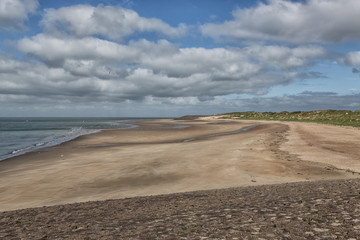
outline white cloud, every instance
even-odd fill
[[[250,39],[262,40],[279,41],[295,43],[313,43],[317,42],[324,43],[335,43],[350,40],[360,40],[360,1],[356,0],[308,0],[305,2],[293,2],[285,0],[269,0],[265,3],[259,3],[256,7],[245,9],[238,9],[233,12],[233,20],[227,21],[221,24],[208,23],[201,27],[202,35],[218,38],[224,38],[229,40],[242,41]]]
[[[17,49],[27,55],[21,60],[0,54],[0,103],[6,103],[7,112],[24,111],[46,111],[66,109],[74,114],[77,109],[92,114],[95,109],[99,110],[106,106],[115,113],[119,109],[127,109],[128,113],[134,112],[134,107],[138,108],[142,116],[157,115],[156,111],[161,111],[169,115],[218,113],[242,110],[274,111],[289,110],[306,110],[326,108],[359,108],[358,94],[343,96],[329,93],[307,92],[298,95],[273,97],[263,97],[272,86],[288,84],[295,78],[307,79],[325,77],[319,72],[306,69],[327,56],[324,48],[310,43],[330,43],[360,39],[360,20],[358,16],[360,0],[316,0],[300,1],[270,0],[248,9],[238,9],[233,12],[233,20],[218,24],[206,24],[201,27],[202,33],[208,36],[249,43],[246,47],[220,47],[211,49],[203,47],[181,47],[161,37],[170,38],[185,36],[188,27],[184,25],[172,26],[157,18],[144,18],[134,11],[117,6],[103,6],[77,5],[55,9],[46,9],[40,24],[44,31],[34,36],[25,37],[17,42]],[[28,17],[37,10],[38,2],[34,0],[0,0],[0,28],[21,28]],[[353,67],[353,72],[357,72],[360,67],[360,52],[350,52],[339,62]],[[160,40],[154,41],[139,38],[149,36],[145,32],[155,33]],[[284,46],[274,45],[274,41],[297,43]],[[257,97],[246,98],[241,94],[252,95]],[[241,99],[236,98],[237,94],[242,95]]]
[[[340,58],[340,63],[351,66],[360,67],[360,51],[356,51],[358,52],[353,52],[347,53],[345,57],[341,59]]]
[[[9,29],[15,28],[19,28],[23,27],[23,25],[24,21],[28,19],[28,15],[36,12],[36,8],[37,9],[39,4],[37,0],[1,0],[0,3],[0,28]]]
[[[113,39],[117,39],[119,40],[136,32],[156,32],[169,37],[178,37],[183,36],[186,32],[186,26],[181,24],[177,27],[172,27],[159,19],[155,18],[145,18],[138,15],[135,11],[119,7],[99,5],[95,7],[88,5],[74,5],[76,6],[65,7],[58,9],[47,9],[41,23],[46,32],[57,35],[62,34],[67,34],[78,37],[83,37],[97,35],[101,35]]]
[[[56,85],[62,89],[62,94],[72,96],[79,96],[86,95],[83,91],[88,91],[96,97],[107,98],[111,101],[124,101],[128,99],[142,99],[148,96],[165,98],[174,97],[197,97],[202,98],[226,95],[235,93],[262,94],[266,93],[266,89],[275,85],[288,83],[298,76],[297,69],[309,65],[312,60],[323,57],[324,51],[321,47],[307,46],[292,48],[276,46],[255,46],[244,48],[217,48],[213,49],[197,48],[178,48],[166,40],[161,40],[155,43],[146,40],[130,41],[127,45],[91,37],[80,38],[56,37],[45,34],[40,34],[30,38],[21,39],[18,43],[18,49],[44,62],[43,67],[47,67],[47,71],[58,69],[67,74],[68,86]],[[44,87],[49,86],[54,86],[54,77],[48,76],[49,85],[42,83]]]
[[[260,62],[260,64],[278,69],[293,69],[311,64],[311,59],[319,59],[325,57],[325,51],[322,47],[316,46],[300,46],[295,48],[291,48],[282,46],[252,46],[245,48],[246,53],[253,58]]]
[[[267,60],[260,60],[260,70],[243,78],[230,81],[217,81],[213,69],[209,68],[207,73],[199,71],[184,77],[169,76],[163,72],[155,72],[149,67],[138,65],[134,67],[127,66],[105,65],[107,61],[65,59],[63,66],[52,67],[40,62],[29,62],[12,59],[4,55],[0,55],[0,77],[1,81],[0,96],[0,102],[6,103],[7,113],[20,114],[28,114],[45,112],[60,116],[64,114],[75,115],[74,110],[91,115],[94,110],[88,106],[93,105],[100,108],[102,104],[108,106],[108,111],[102,114],[119,113],[117,109],[124,109],[129,116],[132,108],[142,109],[142,116],[154,116],[161,112],[168,116],[176,116],[184,114],[208,114],[226,112],[255,110],[260,111],[305,110],[333,108],[354,110],[359,108],[359,94],[347,95],[338,95],[331,92],[304,92],[298,95],[271,97],[260,97],[236,99],[236,97],[228,99],[226,94],[239,93],[264,94],[264,89],[277,84],[286,83],[296,76],[297,72],[283,70],[277,75],[272,75],[261,65],[268,65]],[[220,65],[227,59],[226,55],[235,52],[224,49],[216,49],[215,53],[210,50],[202,49],[186,49],[191,51],[199,50],[195,58],[213,56],[222,57],[216,62]],[[303,52],[299,53],[299,48],[285,49],[289,55],[304,56]],[[245,64],[248,49],[237,49],[239,56]],[[182,52],[178,50],[167,54],[171,57]],[[286,64],[287,58],[278,58],[283,60]],[[263,52],[267,53],[268,49],[263,48]],[[107,73],[109,69],[114,72]],[[258,56],[254,53],[251,57]]]
[[[27,91],[32,95],[65,97],[71,101],[76,101],[80,98],[89,99],[88,101],[108,101],[112,102],[139,101],[146,99],[154,99],[175,104],[208,101],[219,96],[244,93],[258,95],[265,94],[268,88],[275,85],[286,84],[299,77],[298,68],[310,65],[312,61],[324,57],[324,49],[317,46],[302,46],[294,48],[275,46],[252,46],[244,48],[180,48],[165,40],[153,42],[144,39],[123,44],[111,40],[101,39],[93,35],[101,35],[111,38],[118,39],[138,31],[163,31],[177,35],[179,29],[173,28],[157,19],[146,19],[141,17],[134,11],[118,7],[76,5],[76,6],[47,10],[42,23],[47,33],[41,33],[32,37],[19,40],[17,45],[19,50],[40,61],[31,63],[14,61],[10,64],[18,64],[22,69],[21,73],[11,74],[11,66],[6,68],[9,73],[6,77],[10,79],[4,89],[8,88],[8,92],[21,94]]]
[[[234,80],[243,78],[255,74],[259,71],[259,67],[255,64],[251,63],[245,54],[241,50],[236,48],[232,49],[218,48],[213,49],[197,48],[182,48],[170,55],[144,56],[142,63],[147,66],[151,67],[156,72],[158,72],[172,76],[185,77],[193,74],[206,73],[213,73],[213,80]]]
[[[18,48],[22,51],[30,54],[44,61],[52,63],[61,63],[66,59],[84,59],[88,60],[93,59],[102,59],[122,61],[131,61],[139,52],[135,49],[109,41],[91,37],[82,38],[82,39],[66,37],[68,38],[57,38],[50,35],[43,34],[39,34],[31,38],[24,38],[18,42]]]

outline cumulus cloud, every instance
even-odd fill
[[[293,2],[285,0],[269,0],[264,3],[260,3],[255,7],[244,9],[238,9],[233,12],[233,20],[218,24],[210,23],[203,25],[201,29],[203,35],[218,38],[224,38],[229,40],[242,41],[251,39],[288,42],[293,43],[316,43],[336,43],[351,40],[358,40],[360,37],[359,27],[360,29],[360,1],[356,0],[308,0],[304,2]]]
[[[38,6],[39,5],[37,0],[1,0],[0,3],[0,28],[7,29],[19,28],[23,27],[23,25],[24,21],[28,19],[28,15],[31,14],[35,13]]]
[[[299,46],[294,48],[278,46],[253,46],[242,48],[235,47],[231,48],[180,48],[165,40],[160,40],[153,42],[144,39],[136,41],[132,40],[125,44],[114,40],[131,34],[137,31],[151,31],[166,32],[172,36],[180,33],[178,28],[173,28],[157,19],[146,19],[139,16],[136,12],[119,7],[103,6],[76,5],[74,6],[47,10],[41,23],[46,32],[19,40],[17,46],[19,50],[42,62],[35,63],[30,67],[25,67],[20,75],[24,79],[31,77],[30,83],[41,88],[34,89],[18,79],[14,81],[18,90],[28,88],[36,94],[52,95],[56,93],[50,89],[59,89],[57,95],[61,95],[74,98],[92,96],[94,102],[101,98],[111,101],[141,100],[149,97],[166,99],[171,98],[178,99],[174,103],[179,102],[183,98],[195,98],[199,101],[207,101],[217,96],[223,96],[229,94],[265,94],[268,88],[275,85],[286,84],[299,76],[298,69],[309,66],[318,59],[324,57],[326,51],[320,46]],[[98,34],[112,39],[98,38]]]
[[[45,31],[53,35],[67,34],[73,36],[80,37],[84,37],[96,35],[101,35],[111,39],[117,39],[119,40],[136,32],[156,32],[169,37],[179,37],[185,35],[187,27],[183,24],[181,24],[177,27],[173,27],[157,18],[145,18],[138,15],[135,11],[117,6],[118,7],[98,5],[97,7],[86,5],[74,5],[76,6],[65,7],[57,9],[47,9],[43,18],[40,23],[44,27]]]
[[[143,57],[142,64],[151,67],[156,72],[162,73],[170,76],[179,77],[186,77],[195,74],[201,74],[212,73],[213,80],[236,80],[256,74],[260,70],[258,66],[250,61],[246,55],[239,49],[235,48],[231,49],[219,48],[212,49],[198,48],[183,48],[171,54],[164,54],[155,56],[153,55],[147,55]]]
[[[164,39],[154,43],[146,40],[131,41],[127,44],[122,44],[93,37],[73,38],[66,36],[59,37],[46,34],[39,34],[31,38],[24,38],[18,42],[18,49],[43,62],[42,66],[51,69],[60,69],[72,78],[71,82],[62,92],[71,95],[77,96],[77,88],[84,84],[89,92],[119,101],[127,99],[141,99],[147,96],[162,97],[211,97],[237,93],[261,94],[266,92],[267,88],[275,85],[288,83],[298,76],[297,69],[308,66],[314,60],[323,57],[324,51],[321,47],[307,46],[292,48],[276,46],[255,46],[243,48],[216,48],[212,49],[200,48],[179,48]],[[48,81],[54,81],[49,76]]]
[[[275,85],[288,83],[299,74],[296,68],[308,66],[308,62],[323,56],[323,51],[309,46],[290,48],[275,46],[257,46],[230,49],[222,48],[211,49],[199,48],[178,48],[165,40],[155,43],[144,40],[134,42],[124,45],[108,41],[104,51],[100,49],[87,53],[90,48],[95,49],[96,43],[99,39],[87,38],[89,42],[50,37],[43,34],[27,40],[29,45],[20,42],[21,48],[44,62],[33,61],[29,62],[13,59],[5,55],[0,55],[0,77],[1,81],[0,102],[6,102],[10,113],[12,108],[22,112],[43,110],[49,112],[56,108],[57,114],[65,114],[76,106],[78,110],[84,113],[94,111],[88,107],[89,103],[95,106],[105,105],[112,111],[135,106],[148,116],[152,116],[148,109],[155,111],[166,110],[167,115],[198,114],[208,114],[216,112],[246,111],[255,109],[259,111],[305,110],[333,108],[354,110],[360,108],[358,101],[360,94],[348,95],[338,95],[332,92],[317,92],[305,91],[297,95],[274,97],[259,97],[236,99],[227,97],[228,94],[265,94],[267,88]],[[64,48],[67,41],[70,48],[62,51],[55,51],[59,46],[53,46],[54,52],[48,56],[46,52],[48,48],[47,40],[60,42]],[[119,51],[124,48],[133,54],[124,56]],[[306,73],[314,77],[320,73]],[[81,45],[88,46],[81,50]],[[37,107],[41,110],[33,109]]]
[[[0,54],[0,101],[23,105],[31,101],[35,105],[42,105],[44,110],[53,103],[59,106],[79,105],[86,109],[86,105],[103,103],[107,106],[124,106],[128,104],[139,107],[149,105],[155,108],[159,107],[172,109],[178,107],[184,111],[190,106],[197,111],[204,109],[239,109],[253,107],[255,103],[266,106],[277,101],[275,98],[228,99],[226,95],[247,94],[258,96],[266,94],[268,89],[273,86],[290,83],[294,78],[320,78],[325,76],[318,72],[306,72],[307,68],[326,56],[325,49],[315,45],[302,45],[294,47],[275,45],[252,45],[245,47],[220,47],[211,49],[200,47],[180,47],[167,40],[161,38],[156,41],[150,41],[145,39],[120,41],[134,33],[150,31],[160,33],[162,37],[177,37],[183,34],[186,29],[182,26],[172,27],[158,19],[143,18],[132,10],[110,6],[101,6],[77,5],[75,6],[46,10],[41,22],[44,32],[17,41],[17,49],[27,55],[24,60],[14,59]],[[316,98],[336,96],[323,95],[310,92],[291,97],[285,96],[291,102],[310,94]]]
[[[285,69],[301,67],[305,66],[310,64],[309,59],[317,59],[321,58],[325,56],[325,51],[322,47],[316,46],[300,46],[295,48],[291,48],[282,46],[252,46],[246,48],[246,52],[251,56],[256,59],[261,63],[279,69]]]
[[[351,52],[347,53],[345,57],[341,59],[340,60],[339,62],[346,65],[351,66],[360,67],[360,51],[356,51],[358,52]]]
[[[45,34],[39,34],[33,37],[21,39],[18,43],[19,50],[32,55],[46,62],[57,65],[62,64],[65,59],[103,59],[123,61],[131,61],[139,52],[133,48],[132,48],[109,41],[91,37],[88,37],[80,39],[71,37],[59,38]]]

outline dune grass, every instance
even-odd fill
[[[320,110],[316,111],[303,111],[289,112],[285,111],[277,113],[278,112],[237,112],[221,114],[226,118],[248,120],[267,120],[290,121],[313,122],[320,123],[336,125],[347,126],[360,127],[360,110],[355,111],[341,110]]]

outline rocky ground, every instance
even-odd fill
[[[90,202],[20,210],[5,212],[0,212],[0,239],[359,239],[360,233],[360,178],[350,180],[341,180],[295,183],[235,188],[145,197]]]

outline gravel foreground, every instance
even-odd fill
[[[360,233],[360,179],[295,183],[224,189],[134,198],[89,202],[19,210],[7,212],[0,212],[0,239],[359,239]]]

